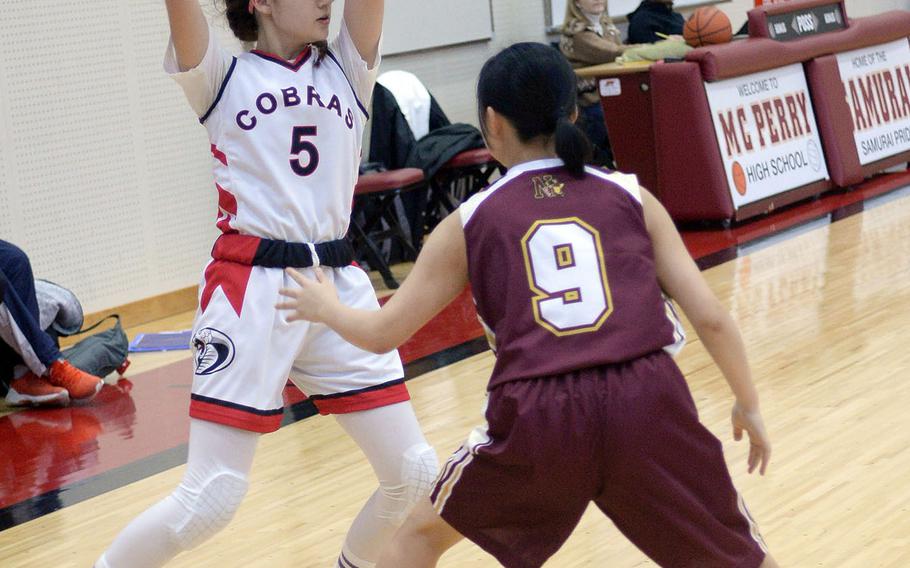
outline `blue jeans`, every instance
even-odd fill
[[[602,108],[598,102],[591,105],[579,106],[580,114],[578,121],[578,125],[585,133],[594,147],[593,150],[592,163],[599,166],[606,166],[612,169],[615,167],[613,161],[613,155],[605,123],[605,119]]]
[[[0,339],[0,381],[8,384],[12,376],[13,367],[23,363],[36,374],[43,375],[50,364],[62,356],[54,339],[40,327],[38,306],[35,289],[35,284],[29,259],[23,251],[11,243],[0,240]]]

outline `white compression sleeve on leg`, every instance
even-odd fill
[[[248,477],[259,436],[258,434],[210,422],[192,419],[187,470],[181,483],[173,493],[138,516],[121,532],[96,564],[98,568],[159,568],[183,550],[193,547],[214,534],[228,523],[239,505],[246,491]]]
[[[199,492],[194,495],[187,508],[188,513],[183,520],[175,529],[176,539],[182,549],[189,550],[200,544],[227,526],[237,510],[247,491],[248,483],[245,477],[232,472],[227,471],[218,474],[207,480]],[[182,485],[178,489],[178,493],[188,494],[186,488]]]
[[[345,568],[372,568],[382,550],[419,498],[427,494],[436,476],[438,463],[435,451],[426,443],[410,403],[404,402],[375,409],[336,416],[337,421],[356,442],[367,457],[381,484],[357,516],[349,530],[339,562]]]

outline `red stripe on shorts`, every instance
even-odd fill
[[[215,290],[220,287],[239,318],[240,316],[247,287],[253,266],[217,260],[209,264],[204,273],[204,285],[200,300],[200,306],[202,313],[206,310]]]
[[[318,396],[310,397],[320,414],[324,415],[333,414],[342,414],[368,410],[410,400],[410,395],[404,383],[400,382],[380,389],[357,392],[348,395],[344,394],[327,398]]]
[[[260,237],[237,234],[223,234],[216,240],[211,254],[213,259],[234,262],[246,265],[252,265],[256,254],[262,240]]]
[[[283,414],[283,409],[278,409],[275,413],[261,414],[215,403],[191,399],[189,415],[193,418],[209,421],[245,430],[261,433],[269,433],[279,430]]]

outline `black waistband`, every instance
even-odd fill
[[[318,265],[332,267],[343,267],[353,264],[354,252],[347,239],[342,239],[314,244],[300,243],[268,239],[236,234],[226,234],[219,237],[212,251],[213,258],[250,265],[277,268],[293,267],[302,268]],[[314,262],[311,246],[315,249],[318,262]]]
[[[252,263],[257,266],[282,268],[287,267],[303,268],[315,265],[310,246],[304,243],[298,243],[275,240],[262,239]],[[346,239],[318,243],[314,245],[319,265],[331,267],[344,267],[352,264],[354,257],[353,249]]]

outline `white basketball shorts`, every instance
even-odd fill
[[[213,259],[206,267],[200,289],[200,302],[193,328],[193,346],[197,350],[189,416],[257,432],[270,432],[279,429],[283,412],[282,392],[289,378],[311,399],[321,414],[354,412],[410,400],[403,378],[403,368],[397,351],[377,355],[353,346],[323,324],[286,321],[286,313],[273,307],[280,300],[279,289],[298,286],[282,269],[251,266]],[[378,303],[367,274],[357,266],[323,269],[324,275],[335,283],[341,301],[352,307],[370,310],[378,309]],[[313,268],[300,269],[305,276],[313,278]]]

